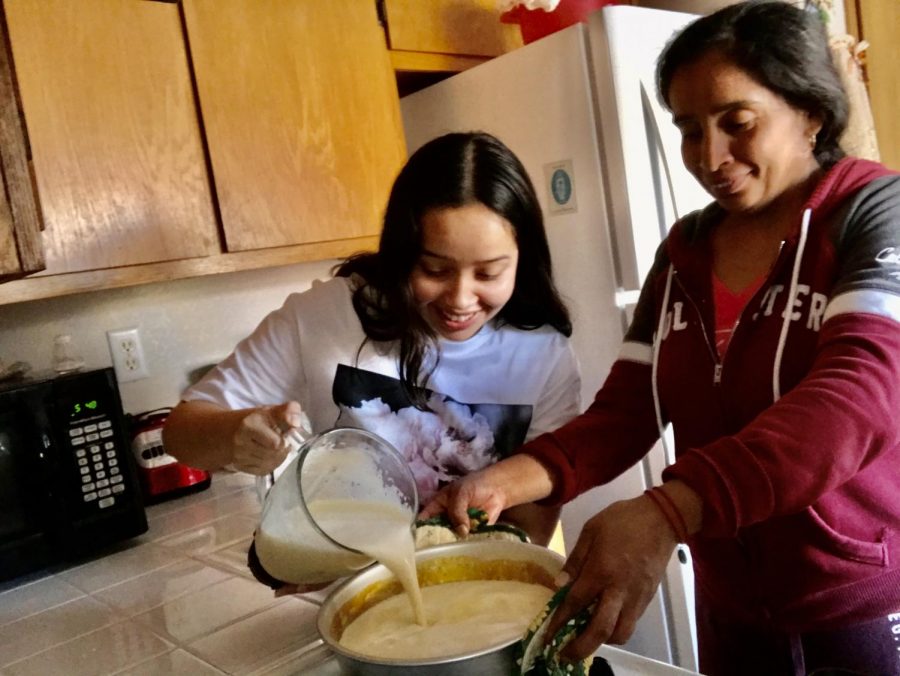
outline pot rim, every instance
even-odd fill
[[[333,616],[339,609],[338,600],[347,589],[357,584],[362,576],[374,576],[373,582],[394,578],[393,574],[381,563],[375,563],[348,578],[330,592],[323,602],[317,614],[317,629],[323,641],[334,653],[345,658],[368,664],[387,667],[423,667],[452,664],[473,659],[507,649],[519,641],[520,637],[475,651],[459,655],[423,659],[403,660],[379,658],[349,650],[339,644],[332,635],[330,626]],[[528,560],[542,566],[554,576],[561,568],[566,558],[545,547],[529,543],[493,540],[473,541],[462,541],[429,547],[416,552],[416,561],[437,558],[446,555],[469,553],[485,560]],[[534,556],[526,556],[530,551]]]

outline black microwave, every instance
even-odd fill
[[[146,532],[147,522],[113,368],[34,378],[0,385],[0,581],[55,563],[84,556],[113,543]]]

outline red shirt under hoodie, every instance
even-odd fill
[[[900,177],[878,164],[847,158],[828,171],[805,206],[766,280],[744,307],[722,361],[715,350],[710,230],[724,213],[714,204],[677,222],[658,252],[618,359],[590,408],[563,428],[535,439],[523,448],[557,473],[556,491],[546,502],[566,502],[589,488],[610,481],[641,458],[659,437],[659,421],[673,423],[677,461],[664,472],[664,479],[681,479],[704,498],[703,529],[690,539],[699,600],[724,620],[798,632],[844,626],[900,609],[900,188]]]

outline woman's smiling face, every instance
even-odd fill
[[[513,227],[506,219],[478,202],[460,207],[435,209],[426,213],[422,220],[422,251],[410,277],[410,286],[420,313],[427,323],[442,337],[449,340],[462,341],[472,337],[491,319],[499,313],[512,296],[515,286],[518,250]]]
[[[787,191],[805,181],[818,166],[812,151],[811,136],[819,131],[821,124],[754,79],[745,71],[717,51],[713,50],[680,67],[672,77],[668,98],[675,123],[682,133],[682,155],[686,167],[725,210],[731,212],[753,212],[768,207]]]

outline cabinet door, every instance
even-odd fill
[[[17,275],[21,271],[14,239],[12,217],[5,194],[5,190],[0,190],[0,280],[13,275]]]
[[[478,56],[497,56],[523,45],[518,25],[501,24],[497,0],[384,0],[391,49],[396,50]]]
[[[44,269],[40,210],[32,177],[28,145],[24,132],[24,126],[15,89],[6,26],[0,15],[0,282]]]
[[[884,164],[893,169],[900,169],[900,128],[897,124],[897,104],[900,99],[900,42],[897,37],[900,26],[900,2],[896,0],[856,0],[855,5],[859,24],[860,38],[870,43],[866,58],[870,98],[881,159]]]
[[[48,273],[74,272],[209,255],[220,251],[219,240],[178,7],[169,3],[122,0],[4,0],[14,64],[25,115],[45,225],[43,235]]]
[[[4,189],[0,189],[0,281],[20,275],[22,270],[17,251],[13,228],[14,226],[11,212]]]
[[[383,35],[372,0],[183,0],[183,8],[226,243],[230,252],[357,237],[378,233],[390,186],[406,155],[397,91]]]

